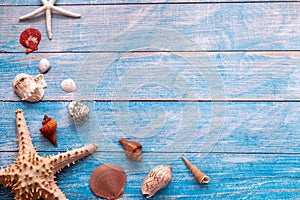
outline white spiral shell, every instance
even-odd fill
[[[31,102],[35,102],[39,101],[43,98],[44,94],[44,90],[47,86],[47,85],[42,74],[39,75],[34,78],[28,74],[22,73],[16,76],[13,81],[13,87],[14,91],[22,100]]]
[[[61,88],[65,91],[70,93],[75,91],[77,89],[76,82],[75,84],[74,80],[70,79],[66,79],[62,81],[61,84]]]
[[[69,105],[69,113],[73,120],[78,123],[81,123],[87,120],[89,116],[89,108],[85,105],[79,101],[72,101]]]
[[[43,58],[44,59],[41,59],[38,65],[38,70],[39,68],[40,73],[44,74],[45,73],[50,69],[50,63],[47,59]]]
[[[167,166],[159,165],[161,166],[156,166],[156,167],[152,169],[143,181],[141,188],[143,196],[144,195],[148,195],[145,197],[149,198],[153,196],[156,192],[163,188],[171,181],[172,175],[172,168],[171,166]]]

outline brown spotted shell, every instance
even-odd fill
[[[172,178],[172,167],[170,166],[165,166],[161,165],[153,168],[148,174],[143,181],[141,188],[142,194],[147,196],[145,197],[149,198],[152,197],[155,193],[163,188],[167,185],[168,185]]]
[[[119,166],[115,164],[103,164],[95,168],[90,177],[90,187],[92,191],[96,196],[108,199],[117,199],[121,197],[122,197],[126,183],[126,174],[124,170]]]
[[[48,86],[47,85],[42,74],[39,75],[34,78],[31,76],[27,74],[23,73],[16,75],[13,81],[13,87],[14,91],[21,99],[22,100],[31,102],[35,102],[39,101],[43,98],[44,94],[44,88]]]
[[[57,125],[56,121],[46,115],[45,114],[42,124],[43,125],[42,128],[41,127],[40,131],[43,135],[45,137],[50,141],[51,141],[52,144],[57,145],[56,135],[56,131]]]
[[[141,148],[142,150],[142,145],[139,143],[135,141],[130,141],[123,138],[122,137],[119,141],[125,151],[125,154],[128,160],[132,161],[141,162],[142,160],[142,153]]]

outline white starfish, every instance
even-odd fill
[[[19,20],[25,20],[30,18],[44,11],[46,11],[46,26],[47,32],[49,39],[52,39],[51,20],[51,12],[52,10],[63,15],[65,15],[71,17],[79,18],[81,17],[80,14],[77,14],[66,10],[61,8],[59,8],[54,5],[56,1],[57,0],[49,0],[51,1],[45,0],[41,0],[41,1],[43,4],[43,6],[30,13],[20,17]]]

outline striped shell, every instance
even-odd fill
[[[159,165],[161,166],[157,166],[151,170],[144,180],[141,187],[142,193],[144,195],[148,195],[145,197],[149,198],[152,197],[155,193],[163,188],[171,181],[172,177],[172,168],[171,166],[167,166]]]
[[[31,102],[35,102],[39,101],[43,98],[44,94],[44,88],[48,86],[47,85],[42,74],[39,75],[34,78],[28,74],[22,73],[16,76],[13,81],[13,87],[14,91],[22,100]]]
[[[120,198],[123,194],[124,192],[124,188],[126,184],[126,174],[124,170],[119,166],[115,164],[103,164],[94,169],[90,177],[90,187],[93,192],[96,196],[108,199],[115,199]]]
[[[183,156],[182,158],[184,162],[185,162],[187,166],[190,170],[198,182],[198,183],[203,184],[205,184],[209,182],[210,180],[211,179],[202,172],[194,165],[187,159]]]

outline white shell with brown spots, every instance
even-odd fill
[[[167,166],[159,165],[161,166],[157,166],[151,170],[144,180],[141,187],[142,193],[144,195],[148,198],[152,197],[155,193],[165,187],[171,181],[172,175],[172,168],[171,166]]]

